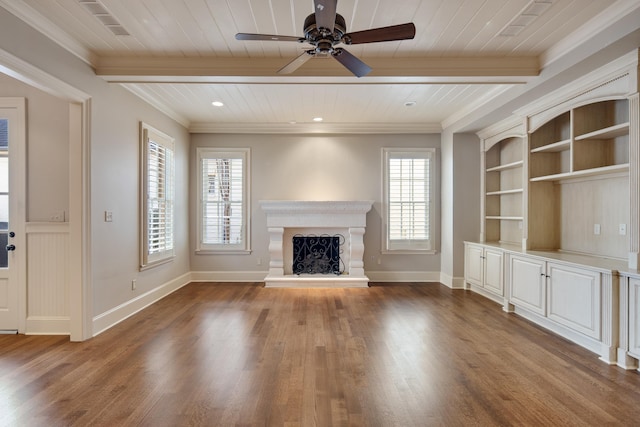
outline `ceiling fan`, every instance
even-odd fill
[[[335,46],[341,43],[347,45],[413,39],[415,35],[415,24],[409,23],[377,28],[349,33],[346,33],[346,25],[345,20],[341,15],[336,13],[337,0],[314,0],[315,13],[308,16],[304,22],[304,37],[241,33],[236,34],[235,39],[240,40],[279,41],[290,41],[311,44],[315,48],[307,50],[277,72],[281,74],[288,74],[293,72],[314,56],[332,56],[358,78],[366,75],[372,70],[369,66],[343,48]]]

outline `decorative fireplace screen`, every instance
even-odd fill
[[[344,236],[340,235],[322,235],[318,236],[312,235],[295,235],[293,238],[293,264],[292,269],[294,274],[298,275],[303,274],[332,274],[339,275],[343,273],[344,267],[340,257],[341,247],[344,243]]]

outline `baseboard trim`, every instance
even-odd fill
[[[464,277],[454,277],[449,275],[445,273],[439,272],[439,281],[446,286],[452,289],[465,289],[465,284]]]
[[[245,282],[264,282],[265,277],[268,275],[268,271],[195,271],[191,272],[191,281],[198,282]]]
[[[92,336],[96,336],[142,310],[161,299],[188,284],[192,281],[192,273],[186,273],[156,288],[126,302],[93,318],[93,332]]]
[[[395,271],[391,272],[383,271],[365,271],[365,275],[368,277],[370,282],[440,282],[440,272],[429,272],[413,271],[403,272]]]
[[[70,335],[70,321],[69,317],[39,316],[29,316],[26,321],[26,326],[25,335]]]

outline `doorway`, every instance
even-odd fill
[[[25,102],[24,98],[0,98],[0,330],[20,332],[24,330],[25,294],[26,289],[25,274],[26,270],[25,235],[25,153],[26,137]]]

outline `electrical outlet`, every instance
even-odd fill
[[[112,222],[113,220],[113,212],[111,211],[105,211],[104,213],[105,217],[105,219],[104,217],[105,222]]]
[[[594,235],[600,235],[601,231],[601,227],[600,224],[594,224],[594,226],[593,231]]]
[[[137,284],[135,279],[134,278],[131,282],[131,289],[132,291],[136,290],[136,286]]]
[[[377,260],[377,264],[380,265],[381,265],[382,261],[380,257],[378,257]]]
[[[64,222],[65,220],[65,211],[54,211],[50,216],[49,220],[52,222]]]
[[[262,265],[262,260],[259,256],[259,258],[257,258],[257,264],[258,266]]]
[[[622,236],[626,235],[626,224],[619,224],[619,235],[623,235]]]

